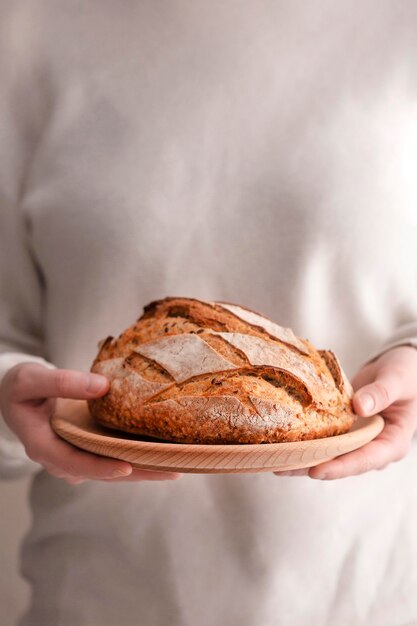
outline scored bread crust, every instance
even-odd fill
[[[111,382],[109,392],[101,397],[87,401],[90,413],[102,426],[172,442],[210,444],[289,442],[347,433],[356,419],[351,402],[353,390],[335,354],[329,350],[316,350],[308,340],[296,336],[291,329],[279,326],[260,313],[231,303],[202,301],[194,298],[169,297],[146,304],[142,316],[116,338],[110,336],[99,342],[99,351],[89,371],[105,375]]]

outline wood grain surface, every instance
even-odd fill
[[[51,420],[51,426],[60,437],[75,446],[98,455],[121,459],[129,462],[136,468],[193,473],[250,473],[289,470],[310,467],[360,447],[376,437],[384,428],[384,419],[378,415],[368,418],[359,418],[350,431],[345,434],[326,438],[273,444],[205,445],[166,442],[103,428],[90,417],[86,400],[66,400],[60,399],[57,403],[57,409]]]

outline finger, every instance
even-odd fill
[[[45,463],[42,467],[53,477],[65,480],[68,484],[79,484],[88,480],[87,478],[80,476],[72,476],[68,474],[61,469],[49,464]]]
[[[31,363],[17,370],[16,375],[10,396],[10,400],[15,403],[36,400],[44,398],[63,398],[86,399],[102,395],[108,391],[111,382],[103,375],[66,369],[50,369],[38,364]]]
[[[132,473],[132,467],[130,463],[121,460],[104,457],[80,450],[58,437],[50,427],[48,422],[41,424],[31,433],[31,437],[24,437],[26,454],[34,461],[45,467],[48,471],[53,468],[57,472],[62,472],[63,477],[67,475],[77,477],[100,480],[127,476]]]
[[[67,483],[73,485],[77,485],[86,482],[87,479],[83,478],[73,477],[66,477],[65,479]]]
[[[25,444],[26,452],[31,459],[47,468],[53,468],[62,473],[62,478],[66,475],[98,480],[130,477],[133,473],[132,465],[125,461],[106,457],[83,451],[60,438],[52,429],[48,417],[49,411],[47,407],[43,409],[20,409],[18,422],[19,436]],[[135,475],[137,480],[141,478],[145,480],[162,480],[167,479],[162,472],[143,470],[134,470],[141,473]],[[25,414],[31,415],[25,419]]]
[[[309,469],[309,477],[319,479],[335,479],[364,473],[373,470],[382,469],[392,462],[399,461],[407,455],[410,449],[412,437],[415,429],[414,420],[409,420],[405,418],[400,422],[387,422],[382,432],[373,440],[364,446],[358,449]]]
[[[110,478],[100,478],[94,480],[101,480],[107,482],[126,482],[153,481],[176,480],[184,475],[180,473],[145,470],[134,469],[130,475],[122,477]],[[61,469],[48,464],[45,468],[52,476],[63,479],[70,484],[80,484],[92,479],[81,476],[72,476]]]
[[[383,368],[379,370],[374,381],[367,384],[357,390],[352,399],[354,411],[360,416],[365,417],[379,413],[401,398],[403,389],[403,381],[400,374],[395,368]]]
[[[153,481],[176,480],[180,478],[184,475],[183,474],[174,472],[168,472],[148,470],[133,469],[132,473],[128,476],[119,478],[108,479],[107,482],[124,482],[147,481]]]

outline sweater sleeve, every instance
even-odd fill
[[[376,359],[390,349],[403,345],[407,345],[417,349],[417,320],[403,324],[400,326],[370,355],[366,362],[368,363]]]
[[[33,361],[40,363],[51,369],[56,366],[47,360],[42,322],[43,318],[45,288],[41,272],[31,251],[24,221],[17,207],[12,205],[3,193],[0,214],[0,381],[8,370],[19,363]],[[41,467],[27,457],[22,444],[8,427],[0,413],[0,478],[10,478],[33,474]]]
[[[3,196],[0,214],[0,382],[9,368],[21,362],[30,361],[41,363],[50,368],[56,367],[46,359],[42,323],[43,315],[44,289],[41,273],[30,250],[24,222],[18,210]],[[7,426],[0,413],[0,477],[16,477],[36,472],[41,467],[28,458],[21,443]]]
[[[45,283],[40,265],[30,244],[30,225],[24,216],[20,203],[30,172],[31,165],[45,117],[45,110],[40,72],[35,59],[33,42],[28,42],[30,32],[25,14],[15,10],[13,3],[8,3],[1,9],[0,32],[0,260],[0,381],[11,366],[26,361],[36,361],[51,368],[56,367],[47,360],[43,330]],[[0,413],[0,477],[11,478],[35,473],[41,467],[28,458],[21,443],[8,427]]]

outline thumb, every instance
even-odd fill
[[[50,369],[38,364],[26,364],[18,374],[14,383],[10,399],[14,402],[22,402],[47,398],[63,398],[86,399],[101,395],[108,391],[109,385],[109,380],[105,377],[98,374],[66,369]]]
[[[376,372],[376,376],[374,381],[361,387],[355,393],[352,399],[353,407],[356,413],[361,417],[371,416],[381,412],[400,398],[402,391],[402,381],[398,374],[394,370],[390,372],[385,369]]]

